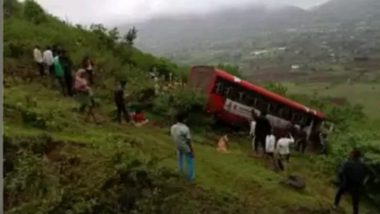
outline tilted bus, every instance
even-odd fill
[[[265,109],[268,114],[279,121],[287,121],[294,125],[298,125],[301,127],[310,127],[310,132],[317,130],[325,119],[325,115],[321,112],[267,90],[264,88],[243,80],[220,69],[210,66],[192,66],[188,82],[189,87],[199,91],[207,96],[207,100],[206,111],[214,116],[218,120],[236,126],[246,126],[252,118],[251,114],[252,110],[259,112]]]

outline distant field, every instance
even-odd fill
[[[374,119],[380,119],[380,83],[366,83],[344,84],[318,83],[307,83],[301,84],[287,83],[283,83],[288,89],[290,93],[305,94],[310,94],[317,93],[320,95],[324,95],[331,96],[339,98],[345,98],[352,103],[357,104],[361,104],[364,108],[364,112],[370,117]]]

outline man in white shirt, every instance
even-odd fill
[[[284,159],[287,161],[289,161],[290,157],[290,151],[289,146],[294,143],[294,139],[289,133],[289,137],[284,137],[280,138],[277,142],[276,149],[275,154],[276,152],[276,157],[278,165],[278,167],[282,170],[284,170],[283,159]]]
[[[43,62],[49,71],[49,72],[52,76],[54,72],[53,62],[54,60],[53,56],[53,53],[50,47],[49,48],[49,45],[43,53]]]
[[[269,156],[273,157],[274,151],[275,153],[276,140],[275,135],[274,137],[273,132],[271,133],[270,134],[266,136],[266,149],[265,147],[266,152]]]
[[[277,142],[276,151],[280,156],[284,157],[288,160],[289,160],[290,152],[289,146],[294,143],[294,139],[289,133],[289,137],[284,137],[280,138]]]
[[[33,51],[33,54],[34,60],[36,63],[37,64],[40,75],[43,76],[44,74],[44,70],[42,54],[38,45],[36,45]]]
[[[252,113],[252,120],[250,124],[250,132],[249,134],[251,138],[252,152],[255,148],[255,135],[256,121],[257,115],[255,111],[256,110],[252,110],[251,115]]]

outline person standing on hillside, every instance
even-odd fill
[[[54,71],[53,62],[54,60],[52,51],[50,47],[51,46],[47,46],[46,50],[43,53],[43,63],[45,64],[46,68],[48,71],[50,75],[52,75]]]
[[[255,136],[256,122],[257,116],[255,111],[254,108],[251,112],[252,119],[250,125],[250,133],[249,133],[251,140],[252,148],[252,152],[255,148]]]
[[[359,150],[354,148],[349,155],[349,158],[342,165],[338,173],[340,179],[341,179],[339,187],[335,197],[333,209],[337,209],[338,208],[341,197],[344,193],[348,192],[352,195],[353,211],[354,214],[359,214],[359,204],[360,192],[362,191],[366,178],[368,178],[370,174],[366,166],[361,161],[361,154]]]
[[[185,123],[186,116],[184,113],[180,113],[176,116],[176,120],[177,122],[171,128],[171,135],[176,147],[177,152],[178,156],[178,164],[180,172],[183,172],[183,158],[185,157],[186,159],[188,171],[187,177],[189,181],[193,181],[195,177],[194,170],[194,152],[191,141],[190,129],[188,127]]]
[[[120,124],[121,122],[122,124],[122,117],[124,117],[125,121],[125,122],[129,123],[130,122],[130,118],[129,113],[126,108],[124,96],[124,91],[126,83],[126,81],[120,81],[114,91],[114,99],[117,110],[117,118]]]
[[[89,83],[89,85],[93,85],[94,83],[93,71],[94,65],[93,61],[91,60],[89,56],[87,56],[83,59],[82,64],[82,68],[85,69],[86,72],[88,77]]]
[[[275,150],[275,158],[276,168],[279,168],[282,172],[285,168],[284,165],[284,161],[289,162],[290,158],[290,144],[293,144],[294,142],[294,138],[293,138],[290,133],[289,136],[284,136],[278,139]]]
[[[266,136],[266,144],[265,146],[266,150],[266,154],[271,157],[275,156],[274,155],[276,144],[276,139],[274,135],[273,136],[273,131],[271,131],[269,135]]]
[[[36,63],[38,67],[39,72],[41,76],[44,76],[44,72],[43,57],[39,46],[37,45],[36,45],[33,51],[34,60]]]
[[[70,96],[73,96],[73,85],[72,66],[72,62],[68,55],[66,50],[62,50],[62,53],[60,59],[59,59],[64,71],[64,77],[67,94]]]
[[[58,81],[60,87],[64,96],[66,95],[65,91],[64,74],[64,70],[62,65],[60,59],[62,55],[62,52],[58,50],[57,53],[57,54],[54,58],[53,62],[54,68],[54,75]]]
[[[88,112],[87,119],[91,116],[96,124],[97,120],[93,111],[94,107],[92,100],[93,93],[92,89],[88,84],[85,76],[87,72],[83,69],[79,69],[75,75],[75,79],[74,88],[77,93],[77,95],[81,105],[79,109],[80,112],[84,112],[88,107]]]
[[[266,116],[267,114],[265,110],[263,110],[262,112],[261,110],[261,115],[257,118],[256,122],[255,133],[255,140],[254,142],[255,152],[258,153],[258,148],[259,144],[261,144],[263,151],[264,155],[266,153],[265,148],[265,146],[266,136],[269,135],[272,129],[271,125],[267,117]]]

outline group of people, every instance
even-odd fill
[[[285,132],[280,135],[276,137],[273,132],[273,129],[271,124],[267,117],[267,113],[264,111],[261,112],[260,116],[257,116],[257,114],[253,109],[252,114],[252,120],[250,126],[250,134],[252,141],[252,148],[258,155],[259,151],[258,149],[260,145],[264,154],[272,158],[274,162],[274,165],[276,169],[284,170],[284,161],[289,161],[290,157],[290,145],[295,143],[295,140],[290,132]]]
[[[79,110],[83,113],[87,108],[89,117],[91,115],[96,123],[97,120],[93,111],[95,103],[93,89],[94,79],[93,74],[94,64],[89,57],[85,57],[80,68],[72,75],[73,64],[68,55],[66,50],[62,49],[47,47],[42,53],[38,45],[33,51],[34,60],[37,66],[38,71],[41,76],[48,74],[56,79],[64,96],[71,96],[76,95],[79,99],[81,104]],[[290,155],[290,145],[295,143],[295,140],[290,132],[284,134],[276,139],[270,122],[267,117],[266,112],[262,111],[259,117],[253,110],[252,115],[253,119],[251,123],[250,132],[252,139],[252,148],[257,154],[260,145],[264,154],[273,158],[275,164],[280,170],[284,170],[283,161],[289,161]],[[334,208],[338,207],[341,197],[344,193],[349,192],[352,196],[354,214],[358,214],[360,193],[368,174],[366,166],[360,161],[361,153],[355,148],[350,154],[348,159],[344,162],[339,171],[340,185],[335,198],[334,204]],[[181,172],[184,170],[184,160],[186,161],[187,169],[187,177],[189,181],[193,181],[195,177],[194,162],[194,149],[192,145],[190,130],[186,123],[187,113],[179,113],[176,117],[176,123],[171,126],[170,133],[175,144],[178,157],[178,165]],[[133,121],[137,125],[145,125],[148,121],[140,108],[133,113],[131,115],[127,109],[124,91],[127,81],[119,81],[114,91],[114,100],[117,111],[117,119],[121,124],[123,119],[127,122]],[[217,150],[224,153],[228,152],[227,149],[228,135],[223,135],[219,140]]]
[[[47,46],[43,53],[38,45],[33,49],[33,54],[34,60],[36,64],[40,75],[44,76],[48,73],[52,77],[56,78],[61,90],[63,95],[73,96],[75,93],[73,81],[77,80],[73,78],[72,72],[73,64],[66,50],[55,46]],[[93,68],[94,64],[88,56],[83,59],[81,67],[86,73],[89,85],[93,85]]]
[[[99,122],[94,111],[95,105],[94,93],[93,89],[94,85],[94,63],[89,56],[84,57],[78,70],[73,74],[73,64],[66,50],[62,48],[47,46],[43,52],[41,50],[39,46],[35,46],[33,52],[33,56],[40,76],[44,76],[48,73],[52,80],[52,84],[57,83],[63,95],[72,97],[75,96],[80,103],[79,112],[87,112],[87,121],[91,117],[95,123]],[[121,123],[123,117],[127,123],[128,122],[133,121],[135,125],[140,126],[145,124],[149,121],[145,117],[144,113],[139,109],[131,114],[127,111],[124,92],[126,83],[126,81],[119,81],[114,91],[114,99],[117,112],[117,120]]]
[[[273,133],[270,123],[266,117],[266,113],[264,110],[259,117],[254,114],[253,115],[255,119],[252,121],[250,134],[253,138],[253,148],[257,153],[259,145],[261,145],[264,153],[270,157],[273,157],[275,164],[279,169],[284,170],[283,161],[289,161],[290,155],[289,145],[294,143],[295,141],[292,135],[290,134],[279,137],[277,140]],[[359,202],[360,194],[363,188],[364,184],[368,178],[370,173],[365,165],[361,160],[361,152],[357,149],[352,149],[348,158],[341,166],[338,173],[340,182],[338,190],[335,197],[333,209],[337,209],[339,205],[342,195],[347,192],[351,194],[354,214],[359,214]],[[195,177],[194,164],[194,150],[191,141],[191,136],[189,127],[186,124],[187,115],[184,113],[179,113],[176,118],[176,123],[171,128],[171,135],[175,144],[178,158],[178,166],[181,173],[183,173],[184,167],[184,160],[186,160],[187,168],[187,177],[189,181],[193,181]],[[217,146],[217,152],[228,153],[227,147],[228,136],[224,134],[219,140]]]
[[[33,51],[33,56],[39,72],[40,76],[44,76],[47,74],[52,78],[52,84],[57,83],[60,90],[63,96],[76,96],[80,102],[79,111],[83,112],[87,110],[88,116],[91,116],[95,122],[98,122],[93,111],[95,103],[93,96],[93,92],[92,87],[93,83],[93,70],[94,64],[91,59],[87,56],[83,59],[81,66],[73,76],[73,64],[66,50],[62,48],[47,46],[43,52],[37,44]]]

